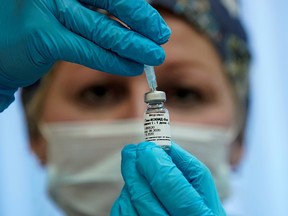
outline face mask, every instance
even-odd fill
[[[70,216],[82,215],[93,216],[108,215],[115,200],[118,196],[124,184],[121,175],[121,151],[124,145],[131,143],[137,143],[144,140],[143,123],[140,119],[132,121],[95,122],[87,123],[65,123],[45,124],[41,126],[41,130],[48,143],[48,173],[49,191],[51,196],[62,209]],[[228,179],[229,169],[227,160],[227,156],[232,137],[231,132],[221,128],[195,126],[173,123],[171,127],[172,137],[175,142],[193,154],[210,168],[221,198],[228,196]]]

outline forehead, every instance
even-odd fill
[[[171,37],[167,43],[163,45],[166,54],[166,58],[164,64],[159,67],[164,68],[167,72],[175,70],[176,72],[180,67],[185,68],[190,72],[189,77],[193,76],[193,79],[204,79],[213,81],[213,85],[225,86],[227,83],[230,85],[229,81],[226,76],[222,62],[220,56],[214,47],[209,39],[203,34],[195,30],[193,26],[184,19],[173,14],[165,11],[160,10],[161,14],[171,29],[172,33]],[[193,75],[190,73],[194,73]]]
[[[167,43],[163,45],[164,49],[165,49],[166,53],[168,52],[170,59],[169,60],[181,58],[184,59],[188,58],[189,60],[194,59],[201,62],[205,63],[209,63],[217,64],[217,66],[222,66],[222,64],[220,56],[206,35],[195,30],[193,25],[183,18],[175,15],[166,11],[162,11],[161,14],[171,29],[172,31],[171,37]]]

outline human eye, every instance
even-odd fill
[[[177,85],[162,88],[166,93],[167,100],[166,102],[166,106],[168,107],[180,109],[193,109],[205,104],[207,98],[206,97],[204,92],[199,88],[192,86],[184,87],[186,86]]]
[[[122,85],[113,83],[105,83],[103,84],[94,84],[86,87],[82,89],[79,93],[77,99],[80,104],[98,109],[105,108],[116,105],[118,103],[122,100],[126,93],[125,89]]]

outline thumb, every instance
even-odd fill
[[[155,144],[147,142],[143,142],[138,145],[137,150],[137,158],[136,163],[137,169],[141,175],[145,177],[151,188],[165,208],[169,213],[169,214],[178,216],[183,215],[213,215],[212,210],[207,207],[203,199],[193,187],[187,180],[183,174],[172,161],[170,156],[161,148]]]
[[[217,215],[225,215],[225,212],[221,204],[210,170],[200,161],[195,157],[175,143],[172,143],[169,153],[170,157],[177,167],[183,174],[188,181],[203,199],[206,205]]]

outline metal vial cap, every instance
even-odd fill
[[[165,92],[161,91],[152,91],[145,93],[144,98],[145,103],[156,103],[165,102],[166,100],[166,96]]]

